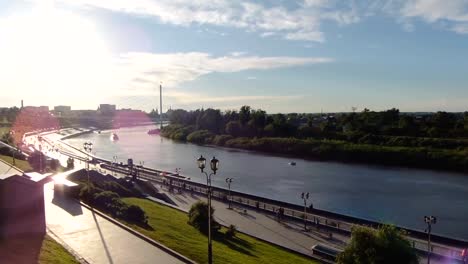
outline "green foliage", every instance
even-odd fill
[[[129,205],[127,210],[126,213],[125,219],[128,221],[138,223],[147,223],[147,217],[145,211],[142,210],[139,206],[135,205]]]
[[[237,137],[242,135],[242,126],[240,122],[238,121],[231,121],[226,124],[226,128],[225,129],[226,133],[234,137]]]
[[[195,261],[197,263],[207,263],[207,253],[206,249],[207,241],[207,236],[199,231],[191,225],[187,224],[187,214],[178,210],[144,199],[130,198],[122,199],[128,204],[138,205],[145,211],[148,217],[148,225],[154,227],[154,229],[148,229],[133,225],[129,225],[134,229]],[[261,241],[249,236],[239,233],[232,239],[227,239],[224,235],[225,230],[221,228],[221,232],[213,236],[213,257],[214,263],[251,264],[263,263],[274,264],[280,264],[286,261],[296,264],[315,263],[319,263],[307,258],[290,252],[271,244]]]
[[[238,112],[230,110],[223,113],[213,109],[191,111],[175,110],[171,112],[171,125],[163,128],[162,135],[169,138],[201,144],[207,144],[298,156],[323,160],[334,160],[437,169],[445,169],[468,172],[468,113],[452,113],[440,112],[433,114],[405,114],[394,108],[379,112],[366,109],[359,113],[319,114],[296,114],[298,113],[268,115],[265,111],[252,109],[248,106],[243,106]]]
[[[396,263],[403,264],[415,264],[419,263],[418,257],[415,250],[411,246],[409,241],[405,238],[403,233],[395,227],[386,225],[377,230],[365,227],[357,227],[353,228],[352,233],[351,240],[344,252],[339,255],[337,261],[338,264],[390,264]]]
[[[231,224],[226,230],[225,233],[226,238],[230,239],[236,236],[237,232],[237,230],[236,226]]]
[[[204,233],[208,232],[208,204],[205,202],[199,201],[194,204],[191,207],[189,211],[188,216],[189,218],[188,223],[196,228],[200,231]],[[214,208],[211,208],[211,224],[212,230],[218,230],[221,226],[215,221],[213,216],[214,212]]]
[[[211,144],[214,134],[207,130],[198,130],[191,133],[187,136],[187,141],[192,143],[201,144]]]
[[[40,171],[40,169],[45,169],[46,160],[46,156],[41,152],[37,151],[35,151],[28,157],[28,161],[35,171]]]
[[[147,218],[145,212],[139,207],[135,205],[127,205],[120,197],[117,193],[108,190],[104,190],[100,188],[97,188],[92,185],[88,186],[83,184],[80,191],[79,196],[81,200],[88,204],[113,216],[114,217],[122,219],[129,222],[146,225],[147,223]]]
[[[22,170],[23,171],[28,172],[33,171],[33,169],[29,163],[29,162],[24,160],[18,159],[15,158],[15,166]],[[13,157],[10,156],[0,155],[0,159],[1,159],[10,164],[13,164]]]
[[[216,135],[213,140],[213,144],[220,146],[226,145],[224,144],[229,140],[233,139],[233,136],[229,135]]]

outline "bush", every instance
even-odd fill
[[[85,203],[92,204],[94,203],[94,195],[97,193],[103,191],[95,187],[91,184],[90,186],[86,185],[82,185],[81,190],[80,188],[79,196],[80,200],[84,201]]]
[[[192,206],[189,211],[189,219],[188,223],[204,233],[207,233],[208,229],[208,206],[206,202],[199,201],[192,205]],[[214,210],[215,209],[211,208],[211,224],[212,230],[219,230],[220,226],[214,219],[213,214],[214,214]]]
[[[235,237],[237,233],[237,229],[236,226],[231,224],[227,229],[225,233],[226,238],[230,239],[231,238]]]
[[[120,199],[120,197],[117,193],[109,191],[102,191],[104,192],[99,192],[94,194],[93,197],[93,204],[97,207],[107,209],[111,208],[115,203],[114,199]]]
[[[132,222],[139,223],[143,223],[147,224],[147,217],[145,213],[139,206],[135,205],[131,205],[127,208],[126,212],[125,216],[124,216],[127,221]]]
[[[219,146],[224,146],[227,141],[232,139],[234,138],[230,135],[216,135],[214,138],[212,143]]]
[[[353,228],[350,242],[344,251],[344,252],[339,255],[337,261],[338,264],[361,264],[372,263],[391,264],[395,263],[404,264],[415,264],[419,263],[418,257],[415,251],[411,246],[409,241],[405,237],[403,233],[394,226],[384,226],[377,230],[365,227],[357,227]]]
[[[211,143],[214,136],[214,134],[207,130],[198,130],[191,133],[187,136],[187,141],[198,144],[209,144]]]

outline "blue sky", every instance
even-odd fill
[[[272,112],[320,112],[350,111],[352,106],[381,110],[396,107],[403,111],[468,111],[468,0],[396,0],[356,1],[320,0],[276,1],[180,0],[142,1],[43,0],[29,1],[0,2],[0,55],[8,57],[0,62],[0,70],[7,73],[0,76],[0,85],[3,91],[9,90],[9,95],[0,97],[0,104],[5,106],[18,105],[21,98],[31,105],[71,105],[73,109],[96,108],[98,103],[115,103],[120,107],[130,107],[148,110],[157,106],[157,87],[162,81],[165,95],[165,107],[195,109],[201,107],[235,109],[245,104]]]

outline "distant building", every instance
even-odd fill
[[[49,111],[49,107],[47,106],[39,106],[38,108],[42,111]]]
[[[60,106],[56,106],[54,107],[54,111],[58,112],[62,112],[62,113],[71,111],[71,106],[67,106],[61,105]]]
[[[71,112],[71,106],[66,106],[62,105],[60,106],[55,106],[53,112],[55,116],[59,116],[69,115]]]
[[[110,104],[100,104],[99,109],[101,113],[106,114],[110,114],[115,112],[116,110],[116,105]]]
[[[46,230],[45,208],[44,201],[44,184],[51,179],[45,175],[33,172],[34,173],[26,173],[22,175],[0,175],[0,237],[5,238],[30,234],[45,234]]]
[[[22,109],[26,111],[41,112],[49,112],[49,107],[47,106],[26,106],[22,108]]]

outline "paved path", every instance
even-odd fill
[[[21,175],[23,174],[20,170],[15,167],[2,160],[0,160],[0,179],[5,179],[11,176],[16,175]]]
[[[45,185],[45,203],[47,227],[64,242],[87,261],[90,263],[103,264],[111,264],[130,263],[134,264],[153,263],[182,263],[182,262],[158,248],[146,242],[82,206],[76,201],[54,198],[53,193],[53,184],[52,182]]]
[[[227,204],[212,199],[212,205],[215,210],[215,217],[218,222],[227,225],[233,224],[241,231],[248,234],[305,254],[312,255],[310,247],[318,243],[323,244],[339,249],[344,249],[350,237],[335,233],[333,233],[332,238],[329,237],[330,231],[326,230],[318,230],[313,227],[306,233],[303,229],[303,224],[299,223],[293,223],[284,221],[278,222],[276,218],[270,215],[255,211],[250,208],[246,208],[246,214],[243,207],[233,204],[234,210],[227,209]],[[200,200],[206,201],[206,196],[201,196],[197,194],[192,195],[187,192],[181,193],[169,192],[163,187],[157,185],[160,192],[166,194],[176,205],[185,211],[188,211],[193,203]],[[441,264],[445,262],[432,259],[430,263],[437,264]],[[421,256],[420,263],[426,263],[427,259]]]
[[[217,221],[226,225],[234,224],[239,230],[246,233],[300,252],[310,255],[312,254],[310,247],[319,243],[328,245],[342,250],[349,238],[338,234],[333,234],[332,238],[329,237],[330,232],[323,230],[317,230],[311,227],[309,232],[304,232],[302,223],[293,223],[284,221],[278,222],[276,218],[247,208],[245,214],[244,208],[233,205],[233,210],[227,209],[227,204],[212,199],[212,205],[215,210],[215,216]],[[192,195],[188,193],[170,193],[163,189],[159,188],[160,192],[167,194],[179,207],[188,212],[191,205],[198,200],[206,200],[206,196]]]

